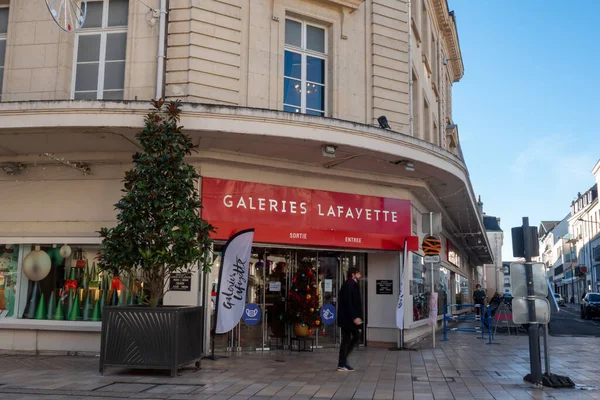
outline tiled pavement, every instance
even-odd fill
[[[85,399],[89,400],[133,398],[142,399],[209,399],[213,400],[272,399],[408,399],[423,400],[472,399],[600,399],[600,377],[598,365],[600,338],[550,337],[552,372],[570,376],[580,387],[573,389],[536,389],[522,380],[529,367],[526,336],[497,336],[498,345],[489,345],[468,333],[450,333],[450,342],[438,343],[436,349],[431,349],[431,343],[423,342],[418,351],[392,351],[380,348],[358,349],[351,358],[355,365],[356,372],[342,373],[335,371],[337,354],[335,349],[319,349],[312,353],[281,351],[266,353],[248,353],[214,361],[202,360],[202,370],[184,369],[178,377],[170,378],[161,372],[109,370],[104,377],[98,374],[98,357],[81,357],[17,355],[0,354],[0,399],[49,399],[64,400]]]

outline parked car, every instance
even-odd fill
[[[566,305],[566,303],[564,299],[561,294],[555,293],[554,295],[557,302],[560,307],[562,307]]]
[[[581,305],[581,319],[591,319],[594,317],[600,317],[600,293],[587,293],[583,299]]]

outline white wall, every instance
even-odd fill
[[[398,331],[396,327],[396,310],[398,294],[398,278],[400,265],[401,253],[371,253],[368,257],[368,305],[368,338],[369,342],[378,342],[397,343]],[[393,294],[389,295],[376,294],[376,280],[393,280]]]

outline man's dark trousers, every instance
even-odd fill
[[[342,335],[342,339],[340,347],[338,367],[343,367],[347,366],[347,359],[350,354],[359,342],[359,332],[358,328],[353,329],[349,329],[341,328]]]

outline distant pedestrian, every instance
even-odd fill
[[[475,310],[478,315],[482,315],[485,304],[486,292],[482,289],[480,284],[477,284],[473,296],[474,303],[479,306]]]
[[[353,371],[354,369],[348,365],[347,360],[349,355],[359,342],[359,329],[362,324],[362,304],[358,282],[362,276],[357,268],[349,268],[347,278],[339,291],[338,306],[338,325],[341,329],[342,335],[342,341],[340,347],[337,371]]]

